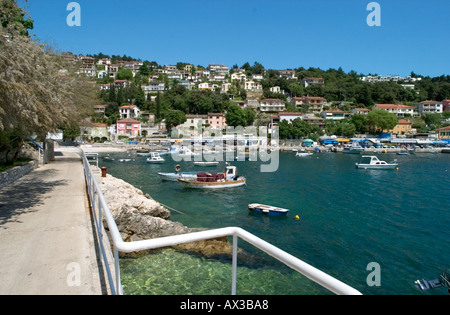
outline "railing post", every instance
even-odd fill
[[[123,295],[123,292],[121,284],[120,273],[120,266],[119,257],[119,253],[116,247],[114,245],[114,256],[115,264],[116,282],[116,294],[119,295]]]
[[[232,266],[232,295],[236,295],[236,290],[237,272],[237,257],[238,241],[238,237],[235,235],[233,235],[233,247]]]

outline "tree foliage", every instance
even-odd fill
[[[65,63],[61,56],[53,52],[47,52],[44,46],[31,41],[26,34],[26,28],[31,26],[29,22],[23,21],[24,13],[13,0],[1,0],[0,5],[1,18],[0,31],[0,132],[8,133],[12,136],[19,134],[22,138],[35,134],[43,138],[49,132],[55,131],[67,125],[75,125],[92,110],[96,93],[93,85],[82,79],[72,74],[75,70]]]
[[[367,121],[368,125],[375,129],[381,130],[390,130],[394,128],[397,124],[398,123],[398,119],[396,115],[383,110],[372,110],[367,116]]]

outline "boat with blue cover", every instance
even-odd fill
[[[249,211],[259,214],[263,214],[271,216],[283,216],[287,215],[290,210],[277,207],[273,206],[260,204],[255,203],[253,204],[249,204],[248,207]]]

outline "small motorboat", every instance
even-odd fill
[[[398,167],[398,163],[396,161],[389,163],[388,163],[384,161],[380,161],[377,156],[362,156],[363,159],[370,159],[368,163],[367,162],[363,163],[356,163],[356,168],[361,169],[374,169],[378,170],[385,169],[395,169]]]
[[[158,174],[161,178],[162,180],[169,181],[173,181],[177,182],[179,178],[184,178],[188,179],[193,180],[197,178],[197,173],[199,172],[181,172],[181,166],[176,164],[175,168],[175,172],[170,173],[166,173],[160,172]]]
[[[103,157],[103,161],[115,161],[115,159],[108,154],[109,155],[107,155]]]
[[[249,211],[259,214],[263,214],[271,216],[283,216],[287,215],[290,210],[272,206],[253,203],[255,204],[249,204],[248,207]]]
[[[305,157],[312,156],[313,154],[313,153],[305,151],[306,150],[300,150],[302,151],[298,151],[296,154],[296,157]]]
[[[156,152],[152,152],[149,158],[147,158],[147,162],[150,163],[163,163],[166,161]]]
[[[246,185],[246,178],[243,176],[238,176],[237,169],[235,166],[227,166],[225,172],[226,173],[197,173],[196,178],[190,178],[182,177],[178,178],[178,181],[183,184],[185,188],[210,189],[214,189],[229,188],[238,187]]]

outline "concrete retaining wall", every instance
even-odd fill
[[[0,189],[6,186],[11,184],[20,178],[31,172],[33,170],[38,167],[38,161],[34,160],[22,166],[18,166],[4,172],[0,173]]]

